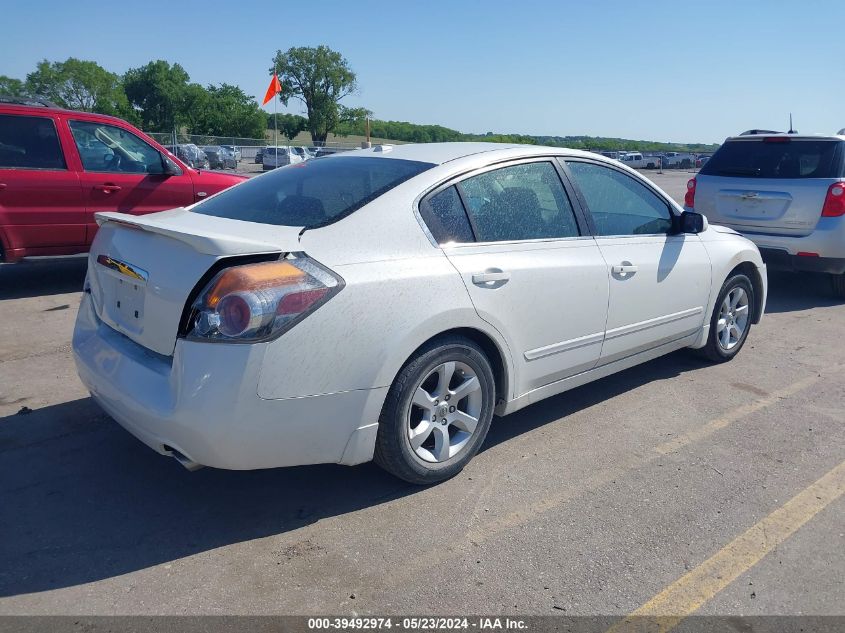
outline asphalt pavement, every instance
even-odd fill
[[[81,257],[0,266],[0,614],[441,614],[478,613],[621,616],[640,610],[745,615],[845,615],[845,501],[842,496],[845,474],[845,302],[833,299],[823,278],[772,273],[767,314],[734,362],[713,366],[680,351],[496,420],[484,448],[461,475],[436,487],[418,488],[391,478],[372,464],[351,468],[331,465],[247,472],[205,469],[192,473],[151,451],[120,428],[92,402],[75,375],[69,343],[87,262]],[[648,174],[671,195],[682,196],[688,174]]]

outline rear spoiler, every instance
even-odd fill
[[[113,223],[129,228],[159,234],[187,244],[200,253],[220,256],[282,252],[284,249],[278,243],[254,238],[233,235],[228,227],[214,227],[221,219],[191,213],[183,208],[160,212],[151,215],[139,216],[114,212],[94,213],[97,225],[102,226],[107,223]],[[279,229],[284,229],[293,242],[298,242],[301,227],[272,227],[271,236],[276,237]],[[196,222],[197,218],[201,218],[201,223]]]

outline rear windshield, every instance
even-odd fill
[[[779,136],[777,141],[753,140],[727,141],[706,163],[699,172],[704,175],[784,179],[811,178],[839,178],[841,174],[841,142],[833,140],[794,140],[788,139],[781,141]]]
[[[261,177],[252,179],[196,205],[192,211],[202,214],[265,224],[314,228],[331,223],[353,212],[405,181],[434,166],[430,163],[384,158],[341,156],[334,156],[307,161],[277,169]]]

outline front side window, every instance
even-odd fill
[[[564,238],[578,236],[579,232],[573,210],[556,170],[551,162],[533,162],[489,171],[462,181],[459,185],[474,226],[478,242]]]
[[[626,174],[611,168],[587,162],[567,161],[569,169],[586,202],[595,225],[597,235],[606,236],[614,236],[656,234],[668,234],[672,229],[672,215],[667,203],[645,186]]]
[[[157,150],[126,129],[98,122],[78,121],[69,122],[81,158],[84,170],[90,172],[105,172],[163,174],[165,170],[162,156]]]
[[[344,156],[332,157],[306,161],[283,167],[224,191],[195,206],[192,211],[200,214],[266,224],[312,228],[329,224],[357,210],[403,182],[434,166],[430,163],[397,159]]]
[[[30,169],[65,170],[66,166],[55,125],[52,119],[45,117],[27,116],[0,115],[0,169]]]

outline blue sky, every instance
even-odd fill
[[[3,10],[3,36],[0,40],[0,74],[23,78],[40,59],[63,60],[70,56],[93,60],[116,73],[158,58],[180,63],[197,83],[234,83],[250,94],[262,97],[269,80],[267,70],[276,49],[324,44],[342,53],[359,76],[360,91],[344,103],[369,107],[377,118],[439,124],[469,132],[512,132],[529,134],[606,136],[684,142],[719,142],[726,136],[755,126],[784,130],[791,110],[799,131],[832,133],[845,126],[845,84],[841,79],[841,0],[781,1],[664,0],[498,1],[370,1],[232,2],[202,1],[119,3],[43,0],[37,3],[7,2]],[[292,101],[289,112],[303,109]]]

